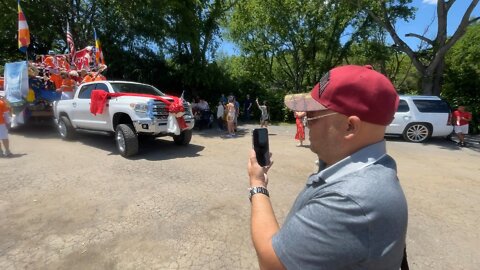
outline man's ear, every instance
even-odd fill
[[[345,138],[348,139],[349,139],[358,134],[360,130],[361,126],[361,120],[356,116],[351,116],[347,118],[345,130]]]

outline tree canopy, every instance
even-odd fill
[[[67,52],[66,27],[69,23],[77,49],[94,44],[93,32],[95,28],[100,40],[108,68],[107,78],[133,80],[153,84],[168,93],[180,94],[185,89],[188,99],[199,94],[211,102],[216,102],[221,93],[244,97],[247,93],[270,101],[273,120],[281,120],[292,114],[283,111],[282,96],[287,93],[308,91],[326,71],[337,65],[348,64],[370,64],[390,78],[400,93],[418,93],[438,95],[453,98],[453,89],[457,89],[455,102],[476,100],[470,94],[478,90],[478,84],[471,79],[469,83],[463,79],[478,73],[474,60],[477,46],[465,44],[477,38],[468,27],[479,18],[470,16],[480,0],[470,0],[458,28],[451,37],[446,35],[447,15],[455,1],[439,0],[437,6],[438,35],[430,39],[419,33],[410,33],[407,38],[417,38],[429,45],[418,50],[409,47],[396,31],[396,22],[410,20],[417,15],[411,0],[330,0],[326,1],[308,0],[156,0],[121,1],[117,0],[54,0],[48,1],[32,0],[20,2],[30,28],[31,44],[28,50],[30,59],[53,49],[57,54]],[[0,1],[0,66],[7,62],[25,59],[17,48],[17,1]],[[239,47],[239,55],[218,55],[218,48],[225,38]],[[454,45],[458,43],[466,48],[461,51]]]

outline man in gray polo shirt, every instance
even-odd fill
[[[310,148],[319,157],[319,171],[309,177],[304,189],[298,196],[281,229],[278,224],[271,205],[267,188],[269,167],[259,167],[252,149],[248,166],[250,182],[250,197],[252,205],[251,230],[253,243],[256,250],[261,269],[399,269],[402,262],[407,226],[408,213],[406,200],[398,180],[395,161],[387,155],[384,137],[385,128],[391,121],[398,105],[398,96],[391,82],[383,75],[367,67],[350,65],[335,68],[329,71],[313,89],[310,93],[285,96],[285,105],[295,111],[306,111],[309,130]]]

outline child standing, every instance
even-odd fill
[[[6,122],[8,122],[9,118],[9,110],[6,101],[5,101],[3,96],[0,96],[0,139],[5,149],[5,154],[0,146],[0,156],[11,157],[12,153],[10,152],[8,135],[8,131],[6,126]]]

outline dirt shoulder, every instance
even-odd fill
[[[77,140],[71,142],[61,141],[53,129],[36,127],[11,135],[11,145],[16,157],[9,159],[0,159],[0,269],[257,269],[257,259],[251,243],[249,228],[250,206],[248,199],[246,164],[251,142],[250,131],[253,125],[240,126],[239,137],[225,140],[215,129],[195,132],[190,147],[177,147],[169,137],[143,143],[139,155],[131,159],[124,159],[116,153],[112,137],[93,134],[81,134]],[[398,171],[409,205],[408,252],[412,269],[477,269],[480,264],[480,252],[477,247],[480,242],[478,226],[480,215],[479,147],[461,148],[443,139],[436,139],[427,144],[414,144],[388,138],[387,142],[388,152],[397,160]],[[284,220],[297,194],[302,188],[309,173],[314,170],[315,155],[306,147],[295,147],[294,126],[272,126],[270,141],[275,163],[271,170],[269,188],[275,211],[280,222]]]

